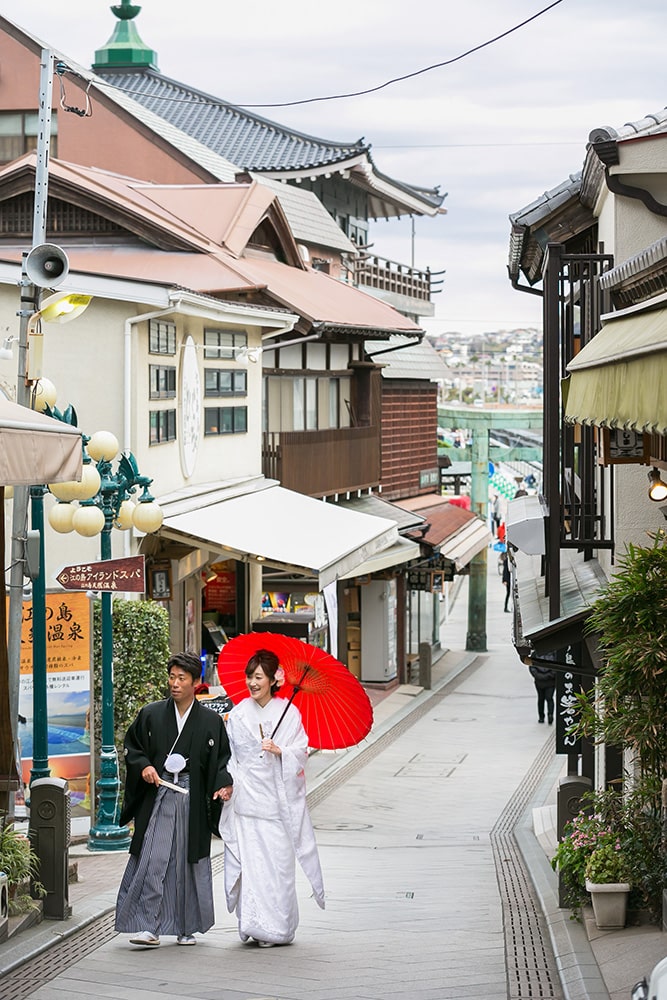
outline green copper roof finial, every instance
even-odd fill
[[[111,37],[104,47],[95,51],[95,61],[92,67],[95,72],[135,69],[154,69],[158,72],[157,53],[143,43],[133,22],[141,10],[140,6],[132,3],[128,0],[121,0],[120,4],[113,5],[110,9],[118,20]]]

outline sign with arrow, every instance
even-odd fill
[[[64,567],[55,578],[65,590],[83,590],[145,593],[145,556],[139,555],[131,557],[98,561],[99,562],[79,564]]]

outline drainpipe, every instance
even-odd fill
[[[124,363],[123,386],[124,403],[123,422],[123,437],[122,452],[131,451],[131,404],[130,406],[132,383],[132,329],[134,325],[173,314],[174,310],[174,304],[169,307],[159,310],[130,317],[124,321]],[[131,551],[129,533],[124,533],[123,544],[124,556],[129,556]]]

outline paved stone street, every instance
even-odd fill
[[[79,859],[81,882],[70,893],[78,926],[47,921],[9,941],[0,951],[6,969],[16,969],[0,983],[2,1000],[64,1000],[72,997],[153,1000],[172,996],[192,1000],[408,1000],[517,1000],[528,997],[604,1000],[630,996],[626,983],[649,971],[663,943],[655,929],[634,939],[637,955],[615,974],[616,992],[605,988],[583,928],[553,906],[554,880],[543,851],[526,825],[532,803],[551,801],[561,762],[552,753],[553,729],[537,724],[534,685],[510,644],[510,616],[502,613],[503,589],[489,565],[488,652],[466,654],[467,608],[465,583],[441,634],[448,651],[434,666],[432,692],[406,685],[383,697],[372,691],[376,720],[372,735],[361,747],[338,754],[315,754],[308,762],[309,799],[324,871],[328,907],[322,913],[311,898],[304,878],[299,879],[301,922],[293,946],[265,950],[241,944],[223,899],[220,843],[215,841],[216,926],[192,948],[180,948],[169,938],[157,949],[139,952],[112,931],[112,907],[126,855],[91,855],[81,846],[71,851]],[[513,834],[515,827],[527,853],[532,854],[531,876],[538,878],[538,901]],[[550,944],[555,935],[560,954],[555,962]],[[63,943],[44,951],[55,939],[70,934]],[[555,963],[559,964],[567,988],[562,990]],[[541,914],[552,906],[548,925]]]

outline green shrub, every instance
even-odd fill
[[[578,729],[580,734],[614,746],[634,749],[641,776],[664,778],[667,759],[667,536],[658,534],[650,548],[628,546],[626,554],[619,560],[619,567],[594,605],[586,626],[587,632],[597,633],[604,660],[595,691],[578,698],[583,714]]]
[[[115,599],[113,603],[114,735],[116,747],[122,747],[126,730],[144,704],[166,697],[168,691],[167,678],[167,662],[170,654],[169,639],[169,616],[167,611],[157,602]],[[94,693],[96,740],[98,763],[101,729],[101,685],[102,665],[101,642],[101,601],[94,601]],[[122,753],[118,756],[122,763]]]
[[[15,830],[11,823],[0,829],[0,870],[7,874],[9,894],[9,914],[14,915],[36,906],[35,902],[25,890],[28,884],[32,880],[32,890],[39,898],[46,894],[44,888],[37,878],[39,871],[39,861],[27,836]]]
[[[593,851],[586,865],[585,876],[589,882],[598,884],[627,883],[631,881],[631,875],[629,861],[621,849],[620,841],[614,843],[605,843]]]

